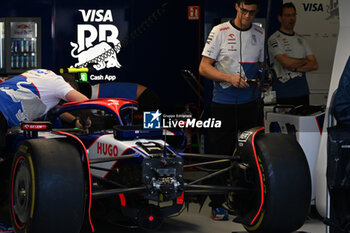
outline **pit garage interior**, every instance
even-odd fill
[[[235,0],[154,0],[150,1],[130,0],[70,1],[66,0],[19,0],[15,2],[6,1],[1,3],[0,14],[0,72],[1,82],[12,76],[34,68],[50,69],[58,74],[61,68],[78,67],[87,67],[87,58],[95,58],[107,66],[96,71],[79,74],[79,79],[87,79],[91,85],[118,82],[138,83],[152,90],[159,98],[159,107],[163,115],[188,114],[204,118],[209,116],[213,85],[212,81],[199,75],[198,69],[202,51],[212,27],[229,19],[235,17]],[[335,197],[330,197],[327,181],[327,152],[329,136],[326,129],[333,124],[330,108],[332,98],[341,78],[350,55],[348,42],[350,37],[350,0],[260,0],[261,5],[254,22],[265,29],[268,37],[279,29],[278,9],[284,2],[293,2],[297,11],[297,19],[295,31],[307,40],[318,61],[318,70],[307,73],[307,79],[310,90],[310,103],[316,110],[303,115],[283,113],[288,107],[276,107],[272,91],[265,93],[264,119],[266,132],[275,132],[276,128],[284,134],[294,135],[306,155],[311,177],[311,202],[305,224],[296,232],[321,233],[350,233],[350,213],[349,202],[344,204],[341,215],[347,215],[346,223],[339,227],[324,219],[341,218],[336,213],[342,204],[337,201]],[[211,210],[207,198],[202,207],[197,203],[191,203],[178,214],[168,217],[155,232],[196,232],[200,233],[225,232],[247,232],[241,224],[233,222],[234,216],[230,214],[229,221],[215,221],[210,218]],[[108,216],[104,221],[100,219],[95,221],[95,233],[130,232],[146,232],[134,225],[113,222],[119,216]],[[208,136],[206,132],[186,130],[187,142],[183,151],[189,153],[207,153]],[[27,37],[11,39],[8,35],[13,31],[11,22],[18,26],[22,32],[35,25],[36,32]],[[3,223],[0,217],[0,232],[13,233],[12,227]],[[120,45],[116,50],[105,43],[103,41]],[[80,232],[85,233],[92,231],[87,225]],[[111,54],[100,52],[112,49]],[[348,150],[345,155],[350,156]]]

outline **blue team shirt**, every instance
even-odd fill
[[[32,83],[28,82],[26,77],[20,75],[12,78],[0,84],[0,110],[6,119],[9,126],[19,125],[21,121],[26,120],[30,120],[30,115],[27,114],[32,106],[28,106],[26,100],[30,101],[37,99],[39,103],[40,95],[37,89]]]
[[[310,47],[305,39],[300,35],[296,33],[290,34],[283,33],[282,31],[277,31],[271,35],[268,41],[269,50],[270,56],[270,60],[277,77],[277,79],[274,83],[273,88],[276,92],[277,98],[290,98],[295,97],[304,96],[309,94],[309,89],[307,81],[305,72],[301,72],[291,71],[283,67],[281,63],[276,59],[276,55],[285,54],[289,57],[296,58],[304,58],[308,56],[313,54]]]
[[[221,72],[234,75],[240,74],[244,75],[248,79],[257,79],[258,71],[258,62],[262,62],[264,59],[264,29],[253,24],[248,30],[240,30],[230,21],[218,25],[213,28],[209,35],[205,46],[203,50],[202,55],[215,60],[214,67]],[[254,84],[247,88],[237,88],[226,82],[214,81],[213,102],[225,104],[244,104],[256,100],[259,96],[259,88]]]
[[[279,98],[289,98],[293,97],[304,96],[309,94],[309,89],[306,77],[305,72],[300,72],[301,76],[299,76],[296,78],[291,79],[284,83],[279,79],[276,80],[273,85],[273,89],[276,90],[276,97]]]
[[[256,84],[252,84],[247,88],[237,88],[231,85],[227,88],[223,88],[220,84],[220,82],[214,81],[213,102],[227,104],[242,104],[247,103],[253,101],[257,99],[259,95],[259,89]],[[257,75],[259,67],[258,63],[241,63],[244,72],[247,79],[258,79]]]

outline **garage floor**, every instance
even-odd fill
[[[239,224],[232,222],[233,216],[231,216],[229,221],[215,221],[210,218],[210,209],[207,204],[202,209],[201,213],[198,213],[199,209],[199,204],[191,204],[189,212],[186,210],[180,215],[176,217],[171,217],[165,220],[160,229],[152,232],[157,233],[164,233],[162,232],[171,233],[218,233],[216,232],[225,233],[241,233],[246,232],[243,227]],[[110,224],[109,223],[95,222],[94,224],[96,233],[113,233],[117,232],[126,233],[135,233],[146,232],[136,228],[133,229]],[[318,220],[314,219],[309,219],[305,224],[298,232],[317,233],[325,233],[325,225]],[[90,233],[91,231],[87,229],[81,233]]]
[[[246,232],[243,227],[239,224],[232,222],[233,216],[230,216],[230,221],[215,221],[210,218],[210,208],[206,204],[200,213],[198,213],[199,209],[199,204],[191,204],[189,211],[185,210],[181,215],[174,217],[167,218],[162,225],[160,229],[152,232],[157,233],[218,233],[216,232],[225,233],[242,233]],[[135,227],[130,227],[122,226],[115,224],[109,223],[105,221],[98,221],[94,220],[95,233],[136,233],[147,232],[142,230]],[[301,229],[299,229],[298,233],[325,233],[326,228],[324,224],[318,220],[314,219],[309,219]],[[83,229],[81,233],[91,233],[91,229]],[[0,227],[0,232],[12,233],[12,231],[3,231]]]

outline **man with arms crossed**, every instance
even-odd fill
[[[279,104],[302,105],[309,105],[309,89],[306,78],[305,72],[313,71],[318,69],[317,61],[305,39],[294,32],[294,28],[296,21],[296,10],[293,3],[289,2],[282,5],[279,11],[278,19],[281,24],[281,28],[271,36],[268,41],[270,60],[273,68],[276,73],[277,79],[272,86],[276,92],[277,102]]]

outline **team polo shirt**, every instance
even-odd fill
[[[276,31],[275,33],[271,35],[268,41],[269,54],[271,63],[273,68],[276,73],[277,79],[274,83],[273,87],[276,92],[277,98],[288,98],[309,95],[309,89],[306,78],[305,72],[294,72],[284,68],[275,58],[276,55],[281,54],[285,54],[290,57],[295,58],[304,58],[309,55],[313,54],[308,44],[305,39],[301,36],[295,33],[291,35],[286,34],[280,31]]]
[[[214,67],[222,72],[234,75],[237,74],[244,74],[247,79],[257,79],[258,69],[258,62],[263,62],[264,58],[264,31],[261,27],[254,25],[247,30],[240,30],[233,25],[230,21],[218,25],[213,28],[209,35],[205,46],[202,55],[210,58],[215,59]],[[247,88],[237,88],[226,82],[214,81],[213,102],[225,104],[242,104],[250,102],[257,99],[259,94],[258,88],[254,85]]]
[[[137,87],[137,83],[117,82],[110,82],[106,83],[102,83],[98,84],[92,86],[92,90],[91,97],[92,99],[99,98],[123,98],[132,100],[136,100]]]
[[[32,70],[12,78],[0,84],[0,110],[1,112],[7,120],[9,126],[14,126],[19,125],[21,121],[37,119],[47,113],[47,111],[57,105],[61,99],[66,100],[66,94],[73,89],[69,84],[65,82],[63,78],[48,70],[36,69],[37,70]]]

